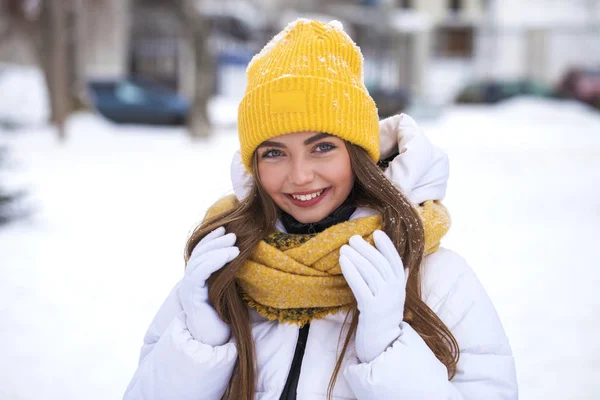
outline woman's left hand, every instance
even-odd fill
[[[364,363],[369,363],[382,353],[402,334],[401,323],[403,319],[407,278],[409,273],[404,268],[403,263],[392,241],[384,232],[378,230],[372,233],[376,248],[372,246],[357,234],[351,238],[348,244],[341,247],[339,260],[342,272],[356,299],[359,312],[360,312],[356,334],[356,350],[359,360]]]

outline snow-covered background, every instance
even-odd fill
[[[60,144],[51,128],[40,124],[0,134],[0,144],[8,144],[11,158],[10,185],[27,189],[34,212],[31,217],[0,229],[0,400],[75,399],[120,399],[135,369],[143,335],[156,310],[183,272],[183,249],[187,236],[211,203],[231,191],[228,166],[238,138],[230,123],[235,120],[235,106],[222,99],[213,103],[212,115],[219,124],[213,138],[192,143],[182,128],[120,127],[91,114],[77,114],[68,121],[68,142]],[[448,152],[451,162],[451,177],[446,203],[453,217],[453,227],[443,244],[461,253],[472,265],[496,306],[513,347],[522,399],[600,399],[600,295],[600,264],[597,249],[600,242],[600,114],[575,103],[518,99],[496,106],[449,107],[438,120],[419,121],[433,141]]]

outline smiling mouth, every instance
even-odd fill
[[[294,194],[289,194],[287,195],[294,199],[300,201],[309,201],[322,195],[326,189],[323,189],[310,193],[298,195]]]

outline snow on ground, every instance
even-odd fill
[[[600,297],[597,291],[600,281],[598,246],[600,242],[600,115],[573,104],[558,105],[523,98],[495,108],[477,107],[454,109],[428,131],[431,138],[449,153],[451,169],[447,203],[453,218],[453,226],[444,244],[464,255],[476,271],[498,309],[514,350],[522,399],[600,399],[600,342]]]
[[[49,105],[47,99],[47,90],[45,84],[43,75],[39,68],[34,67],[30,67],[0,62],[0,94],[0,124],[14,125],[15,124],[41,125],[48,119],[49,113]]]
[[[81,114],[70,119],[68,143],[59,144],[49,128],[29,128],[0,137],[11,146],[14,172],[12,184],[26,186],[37,211],[29,219],[0,230],[0,355],[0,399],[118,399],[122,394],[135,369],[144,332],[160,304],[183,272],[183,249],[187,235],[212,201],[229,192],[229,161],[238,141],[234,129],[223,128],[209,140],[192,143],[181,128],[118,127],[91,115]],[[521,99],[493,107],[450,107],[439,120],[422,123],[431,138],[449,153],[452,171],[447,200],[454,224],[444,244],[466,257],[493,298],[515,352],[522,399],[600,399],[600,331],[599,262],[595,251],[600,237],[600,115],[578,105]]]

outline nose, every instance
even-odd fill
[[[314,178],[314,170],[313,165],[302,158],[297,158],[291,165],[289,176],[290,182],[294,185],[300,187],[309,184]]]

